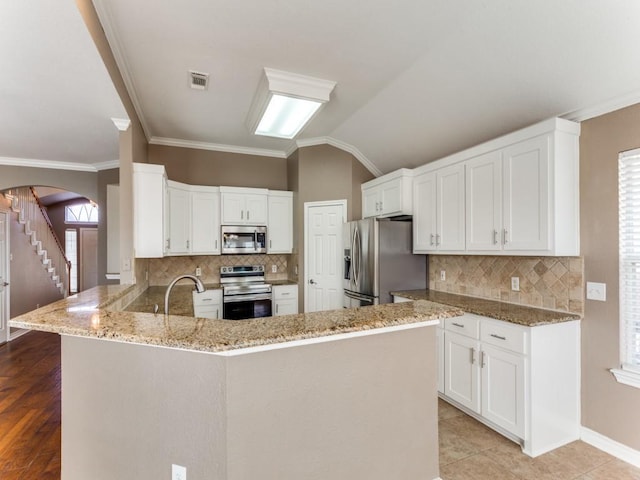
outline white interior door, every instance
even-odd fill
[[[80,259],[79,266],[80,272],[79,283],[79,292],[96,286],[98,282],[98,276],[97,247],[98,233],[96,228],[82,228],[79,230],[80,236],[80,242],[79,249]]]
[[[8,305],[9,307],[9,277],[8,254],[8,216],[5,212],[0,212],[0,344],[5,343],[8,339],[8,330],[7,323],[9,316]]]
[[[342,308],[343,289],[342,284],[342,230],[346,217],[346,200],[331,202],[313,202],[305,203],[305,287],[304,291],[305,299],[305,312],[328,310]]]

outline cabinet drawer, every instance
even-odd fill
[[[275,300],[282,299],[293,299],[297,298],[298,289],[298,285],[285,285],[281,286],[273,286],[273,296]]]
[[[207,318],[216,319],[221,318],[221,305],[213,305],[211,306],[202,307],[198,306],[194,306],[194,316],[200,318]]]
[[[207,290],[202,293],[198,293],[194,290],[192,293],[193,297],[193,302],[194,306],[205,306],[217,304],[222,304],[222,291],[218,289],[215,290]]]
[[[479,339],[479,325],[482,317],[472,314],[464,314],[464,315],[457,317],[445,319],[444,326],[445,329],[476,339]]]
[[[526,327],[524,327],[497,320],[483,319],[480,330],[482,342],[496,346],[519,353],[526,354],[526,338],[527,332]]]

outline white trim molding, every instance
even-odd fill
[[[197,141],[192,141],[170,138],[152,136],[149,141],[149,144],[185,148],[224,152],[280,158],[287,158],[286,151],[245,147]]]
[[[118,130],[123,132],[128,130],[131,124],[131,120],[129,119],[112,118],[111,119],[115,125]]]
[[[112,52],[130,98],[132,102],[146,138],[150,139],[150,130],[145,117],[131,77],[129,67],[124,54],[124,50],[113,25],[112,16],[108,7],[109,2],[105,0],[93,2],[97,14]]]
[[[560,117],[571,121],[580,122],[622,109],[635,104],[640,103],[640,91],[635,91],[608,100],[593,106],[580,109],[560,115]]]
[[[581,440],[613,456],[638,468],[640,468],[640,452],[625,445],[615,441],[599,433],[582,426],[581,433]]]
[[[610,371],[615,377],[618,382],[623,384],[637,388],[640,388],[640,375],[636,372],[631,371],[623,369],[610,369]]]
[[[303,139],[296,141],[298,148],[326,144],[333,146],[349,153],[355,157],[363,166],[375,176],[378,177],[384,173],[376,167],[362,152],[354,146],[331,137],[326,136],[324,137],[318,137],[306,139]]]
[[[5,157],[0,157],[0,165],[24,167],[57,169],[79,171],[96,172],[97,168],[91,164],[48,160],[32,159]]]

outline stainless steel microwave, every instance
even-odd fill
[[[223,225],[221,228],[222,254],[255,254],[266,253],[267,238],[267,228],[264,226],[237,226]]]

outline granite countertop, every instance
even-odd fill
[[[394,304],[244,320],[215,320],[186,316],[120,311],[116,309],[118,302],[134,291],[135,286],[110,285],[96,287],[9,320],[9,326],[71,335],[90,337],[108,340],[180,348],[196,351],[217,352],[355,332],[379,328],[405,325],[463,315],[462,309],[426,301],[420,301]]]
[[[485,299],[430,290],[411,290],[409,291],[395,291],[390,294],[418,301],[430,301],[459,308],[463,311],[500,320],[531,327],[581,319],[579,315],[566,312],[554,311]]]

